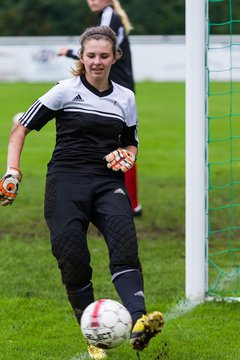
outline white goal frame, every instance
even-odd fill
[[[186,253],[185,286],[186,298],[191,301],[202,301],[205,297],[207,286],[207,255],[206,236],[207,232],[206,209],[206,183],[207,179],[206,158],[206,62],[206,27],[207,1],[203,0],[185,0],[186,28],[186,131],[185,129],[186,143],[185,147],[186,153],[186,198],[185,202],[186,208],[186,223],[185,227],[186,235]]]

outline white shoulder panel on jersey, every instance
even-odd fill
[[[102,12],[101,21],[100,25],[103,26],[110,26],[110,25],[112,18],[113,13],[113,9],[111,6],[107,6]],[[119,27],[114,29],[117,33],[117,47],[121,47],[120,46],[124,39],[125,35],[124,27],[122,26]]]
[[[116,93],[116,97],[118,101],[124,112],[124,120],[127,126],[133,126],[137,125],[138,119],[137,113],[135,96],[133,92],[129,89],[118,84],[112,81],[112,82],[114,86],[114,90]]]
[[[68,93],[68,90],[71,91],[79,85],[79,78],[75,77],[76,78],[71,78],[59,81],[57,84],[46,93],[42,96],[39,99],[41,103],[50,109],[56,111],[62,109],[64,106],[66,94]]]
[[[113,8],[110,6],[108,6],[103,10],[101,18],[101,22],[100,25],[103,26],[109,26],[110,24],[113,12]]]
[[[125,35],[124,29],[122,25],[120,28],[119,26],[117,37],[117,47],[121,47],[120,46],[124,39]]]

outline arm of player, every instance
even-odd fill
[[[20,166],[20,158],[25,139],[26,135],[31,131],[20,124],[16,124],[12,129],[10,135],[8,148],[8,152],[7,171],[0,181],[0,205],[3,206],[11,205],[15,199],[18,191],[18,186],[22,178],[22,174],[19,168]]]
[[[58,56],[65,56],[71,58],[75,60],[79,60],[79,55],[77,51],[73,49],[63,48],[61,48],[58,53]]]
[[[132,146],[128,146],[125,148],[119,148],[105,156],[104,158],[107,162],[107,167],[112,170],[115,171],[121,170],[122,172],[126,172],[132,168],[136,160],[136,156],[138,151],[137,147],[130,145]]]

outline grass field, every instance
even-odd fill
[[[139,190],[143,213],[142,219],[136,219],[140,253],[145,279],[145,293],[148,310],[158,309],[164,313],[166,321],[163,333],[151,341],[149,347],[140,354],[140,360],[240,360],[240,340],[239,336],[240,320],[239,303],[211,302],[195,305],[186,303],[184,296],[185,259],[184,236],[184,102],[184,83],[145,83],[137,84],[137,98],[139,117],[140,154],[138,158]],[[65,291],[61,283],[59,270],[51,253],[48,232],[43,217],[43,197],[46,166],[52,152],[55,138],[54,123],[47,125],[40,133],[34,132],[27,137],[23,153],[21,166],[23,178],[17,200],[12,207],[0,209],[1,218],[0,235],[0,359],[9,360],[76,360],[87,359],[85,343],[66,297]],[[12,118],[15,113],[26,110],[35,99],[52,86],[49,84],[28,84],[22,83],[12,84],[0,83],[0,142],[1,146],[0,159],[0,172],[5,173],[8,136],[12,123]],[[107,297],[118,300],[116,293],[110,280],[107,251],[102,238],[92,226],[89,232],[89,245],[91,250],[94,273],[95,298]],[[109,360],[136,359],[136,354],[127,343],[109,352]]]

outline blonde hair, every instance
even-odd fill
[[[125,31],[125,32],[128,36],[129,32],[133,29],[133,27],[129,19],[127,14],[123,8],[118,0],[112,0],[112,5],[114,10],[120,17],[124,27]]]
[[[75,76],[79,76],[85,73],[85,69],[84,64],[79,60],[82,58],[85,47],[85,43],[89,40],[93,39],[98,40],[103,39],[109,41],[112,45],[112,49],[114,57],[117,59],[118,55],[117,41],[117,37],[114,31],[108,26],[97,26],[95,27],[91,27],[86,29],[80,38],[80,44],[81,46],[79,56],[80,59],[76,62],[76,68],[72,70],[72,74]]]

